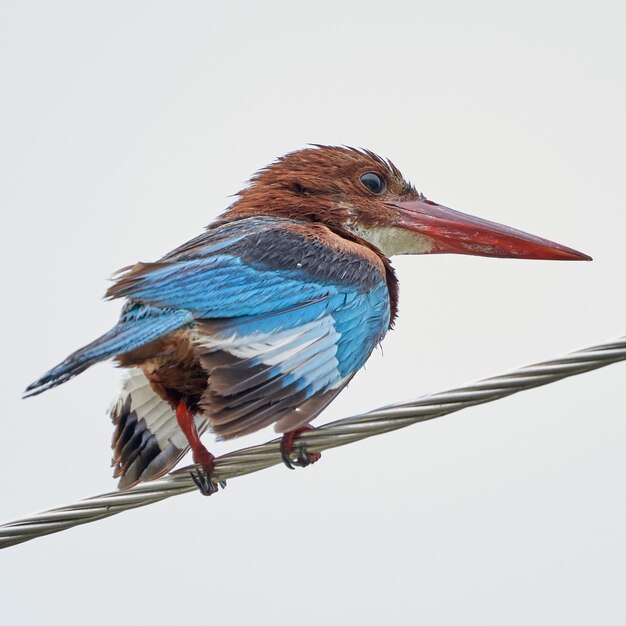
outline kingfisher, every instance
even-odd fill
[[[272,424],[282,436],[281,453],[286,466],[306,466],[320,457],[294,444],[296,438],[346,386],[393,326],[398,310],[398,281],[390,260],[393,255],[451,253],[505,258],[557,260],[592,260],[587,254],[503,225],[458,212],[427,199],[408,182],[393,163],[368,150],[341,146],[314,145],[285,155],[256,173],[228,208],[203,233],[154,262],[134,264],[119,271],[105,297],[125,299],[118,323],[109,331],[67,358],[25,389],[25,397],[36,395],[71,379],[95,363],[112,358],[127,371],[120,395],[110,411],[114,426],[112,465],[121,490],[166,474],[191,447],[196,468],[191,475],[202,494],[210,495],[220,488],[213,478],[214,458],[199,438],[207,429],[223,440],[252,433]]]

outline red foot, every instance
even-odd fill
[[[300,434],[308,430],[313,430],[315,427],[308,425],[297,429],[284,433],[282,438],[280,447],[282,460],[289,469],[294,469],[294,466],[305,467],[318,461],[321,457],[321,453],[315,453],[307,452],[305,442],[300,442],[297,446],[297,455],[296,460],[291,459],[291,455],[295,450],[294,441]]]
[[[196,449],[192,449],[193,460],[195,464],[203,466],[207,471],[214,472],[214,460],[215,458],[213,454],[209,452],[203,444],[200,444],[200,447]]]
[[[198,472],[191,472],[191,477],[198,488],[203,495],[210,495],[218,491],[220,485],[223,489],[226,485],[225,481],[220,481],[219,484],[212,481],[212,475],[214,471],[214,457],[201,442],[197,430],[193,416],[187,405],[185,400],[181,398],[176,409],[176,415],[177,421],[181,429],[184,433],[191,447],[194,463],[199,466]]]

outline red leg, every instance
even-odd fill
[[[321,453],[315,453],[307,452],[305,444],[302,441],[297,447],[298,456],[296,460],[291,459],[291,455],[294,451],[294,440],[303,432],[314,429],[314,427],[309,425],[284,433],[282,438],[280,447],[282,459],[284,463],[288,468],[292,469],[296,466],[305,467],[321,459]]]
[[[195,423],[193,415],[189,409],[185,400],[181,399],[178,404],[176,410],[176,416],[178,424],[185,435],[190,445],[192,451],[194,463],[201,466],[202,470],[197,473],[191,472],[192,478],[203,495],[210,495],[218,490],[218,484],[213,482],[211,476],[214,470],[214,457],[201,442]],[[219,481],[223,489],[225,482]]]

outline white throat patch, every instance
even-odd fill
[[[385,256],[390,257],[395,255],[418,254],[428,254],[434,249],[434,241],[429,237],[418,233],[395,227],[379,226],[368,228],[355,224],[350,229],[352,233],[367,241],[378,248]]]

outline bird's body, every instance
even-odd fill
[[[108,292],[109,297],[127,299],[119,323],[111,331],[75,353],[28,388],[29,396],[68,380],[97,361],[112,358],[131,371],[112,413],[116,431],[113,439],[115,472],[122,488],[164,474],[192,446],[197,461],[210,465],[197,436],[208,427],[222,439],[248,434],[273,423],[280,433],[294,432],[316,417],[363,365],[392,325],[397,312],[398,284],[388,256],[399,253],[456,252],[494,256],[577,259],[586,257],[565,247],[455,212],[427,201],[404,180],[395,166],[370,152],[336,147],[317,147],[292,153],[259,172],[233,205],[201,235],[153,263],[140,263],[123,271]]]

